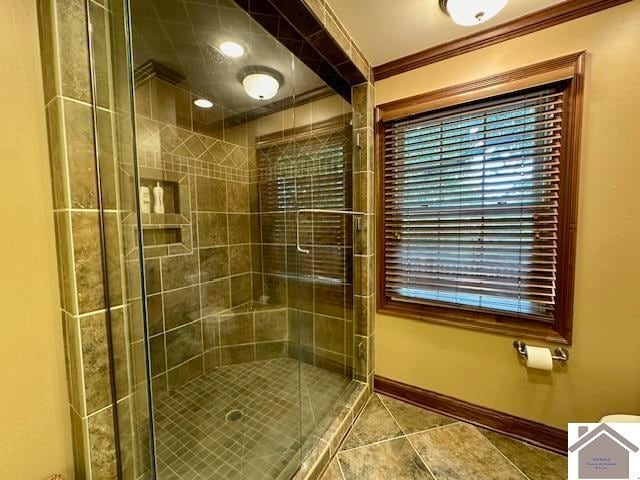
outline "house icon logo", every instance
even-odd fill
[[[575,480],[608,479],[613,480],[640,480],[640,461],[638,453],[640,449],[640,424],[570,424],[569,461],[569,480]],[[574,442],[570,441],[573,436]]]

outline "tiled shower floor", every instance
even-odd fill
[[[290,478],[300,462],[300,446],[311,433],[316,434],[334,405],[346,390],[351,380],[338,374],[286,358],[220,367],[173,391],[159,395],[154,399],[158,472],[159,480],[220,479],[230,480],[234,479],[253,480]],[[237,420],[226,419],[229,413],[241,415]]]

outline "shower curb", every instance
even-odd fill
[[[371,385],[354,380],[354,389],[343,402],[338,402],[338,407],[343,408],[320,438],[314,447],[304,460],[292,480],[315,480],[320,478],[338,451],[344,439],[361,412],[372,392]]]

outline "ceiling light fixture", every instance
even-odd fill
[[[197,107],[205,109],[208,109],[213,107],[213,103],[209,100],[204,98],[198,98],[193,102]]]
[[[225,41],[219,45],[219,48],[223,54],[227,56],[232,58],[236,58],[240,57],[244,55],[244,48],[239,44],[235,42],[231,41]]]
[[[246,94],[255,99],[261,101],[268,100],[276,96],[278,92],[285,82],[284,76],[277,70],[266,66],[256,65],[251,65],[240,70],[237,75],[238,81],[242,84]]]
[[[247,94],[254,99],[263,100],[267,100],[273,98],[278,92],[280,85],[276,78],[266,73],[257,73],[248,75],[243,79],[242,83]]]
[[[253,98],[259,100],[267,100],[273,98],[277,93],[280,87],[280,82],[273,76],[267,73],[252,73],[245,76],[242,80],[243,87],[248,95]]]
[[[504,8],[509,0],[439,0],[440,6],[443,12],[450,16],[455,23],[462,26],[474,26],[485,22],[492,18]]]

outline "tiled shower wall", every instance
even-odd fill
[[[119,174],[118,159],[131,157],[133,152],[125,138],[131,138],[128,107],[128,77],[118,64],[110,64],[110,55],[126,58],[123,43],[111,43],[111,36],[124,39],[122,17],[116,5],[110,13],[101,4],[79,0],[39,0],[38,5],[41,49],[53,192],[61,299],[61,317],[63,322],[75,464],[75,477],[79,479],[116,479],[116,458],[119,453],[124,478],[136,478],[146,473],[149,467],[148,418],[144,370],[134,368],[135,359],[130,349],[131,333],[141,329],[141,310],[131,301],[140,287],[139,264],[130,260],[137,268],[125,270],[123,252],[135,249],[135,245],[127,245],[122,236],[121,222],[133,211],[133,204],[121,201],[132,196],[133,184]],[[89,35],[89,22],[92,26],[91,43]]]
[[[152,372],[155,389],[174,388],[216,366],[288,355],[351,376],[353,369],[353,302],[351,220],[338,215],[316,215],[303,218],[303,242],[312,247],[312,255],[298,254],[295,249],[295,209],[302,208],[351,209],[351,106],[335,95],[274,116],[294,119],[296,127],[282,131],[283,122],[272,133],[256,137],[273,118],[226,128],[219,113],[212,109],[209,119],[206,112],[191,105],[194,95],[184,88],[154,77],[139,83],[136,90],[138,157],[141,182],[150,186],[156,181],[164,182],[165,193],[173,191],[181,198],[167,202],[177,207],[163,215],[144,215],[145,258]],[[179,222],[181,241],[161,245],[145,239]]]
[[[355,42],[335,14],[326,0],[302,0],[322,24],[327,33],[338,43],[343,51],[366,78],[368,82],[352,87],[354,153],[353,158],[353,210],[366,212],[362,230],[354,233],[354,298],[354,356],[355,375],[358,380],[368,381],[369,387],[373,386],[374,357],[375,277],[375,218],[374,214],[375,196],[374,120],[374,90],[371,66]]]
[[[143,215],[143,226],[152,374],[156,391],[178,386],[216,366],[286,355],[287,319],[285,308],[261,306],[257,310],[252,302],[261,296],[260,254],[258,225],[251,225],[251,212],[258,211],[256,185],[251,181],[254,155],[248,155],[246,125],[225,127],[219,108],[204,110],[193,105],[194,94],[183,88],[152,76],[136,86],[138,160],[141,183],[151,186],[162,181],[169,208],[164,215]],[[181,238],[147,242],[147,238],[177,227]]]
[[[61,315],[64,327],[76,471],[76,478],[115,478],[118,444],[124,478],[139,478],[149,466],[148,422],[143,351],[139,340],[142,332],[138,266],[135,257],[136,245],[126,233],[133,211],[137,190],[131,176],[118,170],[119,165],[132,165],[133,151],[129,104],[129,92],[122,2],[111,2],[108,11],[99,0],[38,0],[47,117],[48,125],[62,304]],[[357,340],[354,358],[356,378],[371,381],[373,366],[373,213],[366,215],[364,230],[354,233],[354,304],[353,327]],[[366,84],[353,89],[354,108],[353,135],[361,141],[353,141],[354,209],[366,208],[373,212],[372,178],[373,174],[372,85]],[[261,286],[269,283],[253,280],[263,274],[262,265],[255,267],[256,249],[252,248],[252,287],[254,298],[263,294]],[[184,224],[180,224],[181,243],[189,241]],[[109,335],[113,345],[113,364],[109,360]],[[192,224],[192,248],[199,248]],[[88,32],[89,16],[92,24],[92,41],[90,46]],[[224,136],[231,143],[242,147],[241,142]],[[115,399],[109,384],[113,375]],[[118,424],[113,423],[117,412]]]
[[[354,150],[353,159],[353,209],[365,213],[362,224],[362,229],[354,233],[353,249],[354,275],[354,353],[356,378],[367,383],[372,389],[375,361],[375,343],[374,339],[375,329],[374,319],[375,315],[375,199],[374,117],[374,89],[370,82],[352,88]]]
[[[256,147],[260,200],[260,221],[262,228],[262,245],[264,288],[265,296],[289,307],[289,356],[351,377],[353,369],[352,276],[351,219],[342,215],[328,214],[304,214],[300,219],[300,241],[310,254],[296,252],[296,209],[315,208],[342,210],[351,210],[351,169],[352,141],[350,122],[350,106],[336,95],[323,101],[310,103],[307,123],[285,132],[285,138],[257,143]],[[338,114],[330,120],[318,121],[328,113]]]

